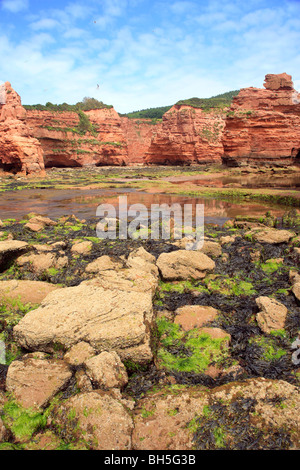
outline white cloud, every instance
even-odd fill
[[[15,13],[19,12],[28,8],[28,0],[3,0],[2,3],[2,8],[13,13]]]
[[[59,23],[55,20],[51,18],[43,18],[45,19],[41,19],[32,23],[31,23],[30,27],[34,30],[51,29],[55,28],[55,27],[59,26]]]

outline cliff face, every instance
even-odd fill
[[[161,122],[154,122],[149,119],[130,119],[126,117],[121,118],[123,132],[127,143],[128,159],[129,164],[145,164],[145,156],[150,146],[153,137],[161,128]]]
[[[27,110],[27,122],[33,133],[40,141],[44,154],[45,167],[72,167],[117,165],[119,166],[126,165],[143,164],[145,152],[149,148],[154,126],[150,120],[138,120],[121,117],[113,108],[91,110],[84,113],[90,121],[91,128],[85,132],[80,129],[80,119],[78,114],[74,112],[59,112]]]
[[[284,165],[300,162],[300,94],[294,90],[293,83],[290,75],[284,74],[274,75],[270,74],[265,77],[264,89],[250,87],[244,89],[234,98],[230,109],[226,111],[212,110],[208,112],[186,105],[174,105],[163,117],[162,121],[130,119],[121,116],[112,108],[106,108],[77,113],[67,111],[61,112],[26,110],[22,107],[20,98],[8,82],[0,86],[0,170],[24,174],[43,172],[45,167],[73,167],[115,165],[158,164],[179,165],[223,163],[234,166],[251,164],[260,165],[271,164]]]
[[[40,140],[44,154],[45,167],[80,167],[92,165],[96,166],[107,165],[122,165],[126,164],[127,158],[127,146],[121,126],[121,118],[112,107],[111,109],[101,109],[89,111],[85,113],[91,123],[88,129],[81,128],[80,118],[78,114],[74,112],[56,112],[29,110],[27,116],[28,123],[34,135]]]
[[[223,162],[232,165],[257,164],[261,165],[268,164],[286,165],[300,161],[300,94],[294,90],[291,76],[284,73],[277,75],[266,75],[264,85],[265,89],[251,88],[241,89],[239,94],[233,100],[232,105],[228,113],[222,141],[224,148]]]
[[[9,82],[6,82],[1,88],[0,113],[0,171],[9,171],[16,174],[21,174],[44,173],[44,167],[43,152],[39,142],[31,133],[26,121],[26,110],[22,107],[20,97],[12,88]]]
[[[150,146],[145,156],[145,162],[149,164],[168,164],[172,165],[179,164],[216,163],[221,163],[222,159],[223,149],[221,141],[222,134],[225,123],[225,117],[223,113],[219,112],[204,112],[200,109],[184,105],[174,105],[163,117],[162,124],[153,134]]]

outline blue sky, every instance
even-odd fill
[[[10,81],[13,87],[21,96],[23,104],[77,102],[88,96],[113,105],[119,113],[159,106],[172,105],[178,100],[193,97],[209,97],[223,92],[250,86],[263,87],[264,74],[285,72],[292,75],[296,90],[300,88],[300,0],[246,0],[219,1],[211,0],[72,0],[0,0],[0,83]]]

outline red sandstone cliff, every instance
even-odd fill
[[[264,89],[250,87],[241,90],[227,113],[215,110],[206,113],[200,109],[185,105],[174,105],[163,117],[162,122],[144,119],[140,120],[121,117],[112,107],[88,111],[83,115],[88,117],[89,128],[82,127],[81,117],[75,112],[59,112],[26,110],[22,107],[20,98],[8,81],[0,87],[0,170],[26,174],[43,172],[44,167],[80,167],[94,165],[176,164],[225,163],[231,165],[260,164],[274,164],[285,165],[300,161],[300,94],[294,90],[291,76],[286,74],[274,75],[268,74],[265,78]]]
[[[93,131],[83,133],[78,131],[79,117],[76,112],[59,112],[27,110],[27,121],[32,132],[39,140],[43,149],[45,165],[47,167],[73,167],[115,165],[126,165],[143,164],[145,154],[150,144],[153,130],[156,126],[150,119],[139,120],[122,117],[112,108],[104,108],[85,112],[92,125]]]
[[[121,126],[121,119],[117,112],[112,108],[108,109],[102,109],[92,110],[85,113],[88,117],[92,126],[90,131],[83,132],[79,127],[80,122],[79,115],[74,112],[59,112],[27,110],[27,121],[34,134],[40,141],[44,152],[45,167],[80,167],[94,165],[98,166],[107,165],[123,165],[127,163],[127,144]]]
[[[223,147],[221,141],[222,134],[225,123],[225,115],[221,112],[205,112],[200,109],[185,105],[174,105],[169,111],[164,114],[161,127],[154,131],[150,146],[145,157],[145,163],[152,164],[167,164],[171,165],[178,164],[219,163],[222,161]]]
[[[284,165],[294,163],[300,159],[300,94],[294,90],[291,76],[284,73],[278,75],[268,74],[265,78],[264,89],[252,88],[241,89],[239,94],[233,100],[232,105],[228,113],[222,141],[224,148],[224,153],[223,162],[230,165],[253,164],[263,165],[268,164]]]
[[[122,117],[121,120],[122,124],[122,128],[124,133],[127,144],[128,156],[128,160],[129,164],[145,164],[145,156],[150,146],[153,136],[159,131],[161,127],[161,123],[158,121],[154,121],[150,119],[130,119],[126,117]]]
[[[20,97],[12,88],[10,83],[6,82],[1,88],[0,113],[0,170],[5,171],[9,171],[25,175],[35,173],[43,173],[44,169],[43,152],[40,144],[38,140],[32,136],[26,122],[26,110],[22,107]]]

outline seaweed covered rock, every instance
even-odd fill
[[[56,406],[51,416],[52,424],[58,431],[60,430],[65,441],[70,443],[75,442],[86,446],[86,448],[93,450],[131,450],[131,436],[133,429],[133,422],[129,413],[121,401],[113,397],[111,394],[100,391],[92,391],[87,393],[80,393],[74,396],[62,403]]]
[[[162,388],[162,390],[155,393],[150,393],[145,398],[140,399],[133,413],[134,425],[134,429],[132,437],[132,446],[134,450],[159,450],[163,449],[174,450],[191,450],[193,447],[193,435],[189,427],[189,423],[198,415],[202,412],[203,408],[208,402],[208,397],[204,387],[186,387],[178,384],[178,386]]]
[[[152,354],[150,347],[150,339],[149,326],[152,321],[153,314],[151,293],[131,291],[105,289],[94,283],[87,281],[75,287],[60,289],[49,294],[38,309],[30,311],[18,324],[14,329],[15,338],[21,346],[27,349],[53,352],[58,344],[65,350],[79,342],[84,341],[88,343],[99,353],[105,350],[109,351],[113,350],[117,351],[121,358],[125,357],[140,362],[151,360]]]
[[[207,392],[201,386],[187,387],[178,385],[165,388],[158,392],[149,394],[138,402],[138,406],[134,409],[134,430],[132,440],[134,450],[158,450],[162,448],[172,450],[210,450],[223,449],[230,450],[295,449],[299,447],[300,435],[299,392],[298,388],[282,380],[250,379],[243,382],[235,382],[219,387]]]

